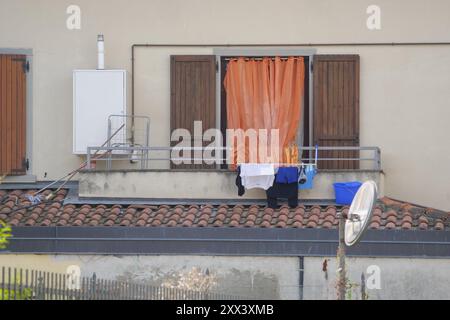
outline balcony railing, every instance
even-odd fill
[[[194,163],[198,162],[202,162],[226,163],[227,158],[219,157],[207,158],[203,157],[199,158],[193,157],[186,158],[180,157],[171,157],[172,151],[179,151],[194,152],[215,151],[215,155],[222,155],[229,149],[226,147],[154,147],[132,146],[110,146],[94,147],[87,147],[87,159],[85,169],[89,170],[93,169],[93,162],[106,162],[106,170],[111,170],[113,161],[129,161],[133,163],[139,163],[140,170],[148,170],[150,161],[178,161],[189,160]],[[379,147],[367,146],[360,147],[348,146],[321,146],[317,147],[299,147],[299,154],[308,156],[300,158],[302,162],[316,164],[325,161],[337,161],[357,163],[353,170],[381,170],[381,152]],[[352,155],[348,157],[339,157],[321,156],[321,152],[340,152],[341,155],[346,152]],[[221,168],[219,163],[216,168]],[[352,166],[347,167],[352,168]]]

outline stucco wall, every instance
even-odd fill
[[[86,172],[80,173],[79,184],[79,197],[114,198],[156,198],[163,199],[167,198],[182,199],[237,199],[237,188],[235,184],[236,172],[210,171],[199,172],[185,171],[153,170],[151,171],[142,171]],[[384,197],[384,175],[377,171],[331,172],[320,171],[313,180],[313,189],[299,190],[299,199],[334,199],[333,182],[358,181],[374,180],[378,187],[378,197]],[[238,199],[266,199],[266,192],[261,189],[246,190],[246,193]]]
[[[408,300],[421,299],[450,299],[450,276],[448,272],[450,265],[450,259],[417,259],[395,258],[347,258],[346,262],[347,274],[352,288],[347,294],[348,299],[361,299],[360,285],[361,281],[361,274],[365,272],[366,282],[366,291],[369,300],[387,300],[404,299]],[[311,257],[304,260],[305,276],[304,280],[305,292],[304,299],[336,299],[336,258],[327,258]],[[327,262],[327,272],[322,271],[325,258]]]
[[[72,70],[96,67],[96,34],[105,33],[106,64],[107,68],[124,68],[131,72],[131,44],[136,43],[323,43],[448,41],[450,3],[445,0],[428,1],[424,0],[376,1],[382,11],[382,30],[371,31],[366,28],[366,9],[373,1],[364,0],[334,1],[286,0],[282,3],[273,0],[229,1],[225,4],[219,0],[134,1],[78,0],[82,15],[81,30],[70,31],[66,27],[66,8],[74,1],[62,0],[0,0],[0,31],[0,48],[28,48],[33,50],[33,114],[31,170],[38,180],[55,179],[77,166],[82,158],[72,155]],[[447,125],[449,117],[450,45],[438,46],[378,46],[316,47],[318,53],[352,53],[361,55],[361,145],[375,145],[381,147],[383,164],[386,175],[386,195],[450,211],[450,153]],[[152,117],[151,145],[167,144],[169,133],[169,91],[168,54],[211,53],[211,47],[201,50],[186,48],[182,50],[152,49],[138,49],[136,53],[136,113]]]
[[[226,294],[238,295],[243,297],[265,299],[298,299],[298,281],[299,277],[298,266],[298,258],[294,257],[283,258],[273,257],[233,257],[211,256],[118,256],[82,255],[78,256],[60,255],[51,256],[35,255],[0,255],[0,266],[12,266],[28,268],[42,269],[65,274],[67,266],[76,265],[80,267],[82,276],[90,277],[95,272],[98,278],[132,281],[158,286],[181,274],[187,275],[194,268],[206,274],[207,268],[213,283],[217,283],[212,290]]]
[[[206,273],[207,268],[217,285],[214,290],[227,294],[240,295],[246,297],[266,299],[298,299],[300,295],[299,285],[300,267],[298,257],[257,257],[217,256],[131,256],[91,255],[0,255],[0,266],[10,266],[28,268],[64,273],[69,265],[78,265],[83,276],[91,277],[94,271],[99,278],[110,279],[132,280],[155,285],[159,285],[179,274],[185,274],[195,268]],[[411,299],[450,299],[450,276],[448,272],[450,265],[450,259],[363,258],[347,258],[347,266],[349,281],[352,287],[347,296],[348,299],[360,299],[361,272],[366,274],[368,300]],[[336,299],[336,258],[306,257],[304,261],[304,276],[303,299]],[[323,263],[326,259],[328,268],[323,272]],[[375,268],[377,273],[377,279],[373,278]]]

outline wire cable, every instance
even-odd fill
[[[45,197],[46,200],[51,200],[56,194],[56,193],[64,187],[79,171],[86,167],[87,163],[87,160],[80,165],[77,169],[73,170],[64,176],[57,180],[45,186],[39,190],[34,193],[33,196],[35,197],[58,182],[59,182],[67,178],[66,181],[61,184],[56,190]],[[121,129],[126,125],[122,124],[101,146],[101,148],[105,146],[114,136],[118,134]],[[110,152],[112,151],[108,151],[98,156],[97,155],[99,151],[98,149],[93,155],[94,156],[92,160],[96,160],[104,156]]]

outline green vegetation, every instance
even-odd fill
[[[7,224],[0,220],[0,249],[5,249],[8,242],[8,239],[12,236],[11,233],[11,227],[7,225]]]
[[[31,288],[21,288],[21,279],[16,277],[15,282],[15,289],[13,284],[11,284],[9,289],[5,288],[4,289],[0,288],[0,301],[3,300],[28,300],[32,298],[33,294],[33,292]]]

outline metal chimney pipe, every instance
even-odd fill
[[[98,64],[97,68],[98,70],[102,70],[105,68],[104,61],[105,61],[104,56],[104,36],[101,34],[100,33],[97,37],[97,41],[98,57]]]

